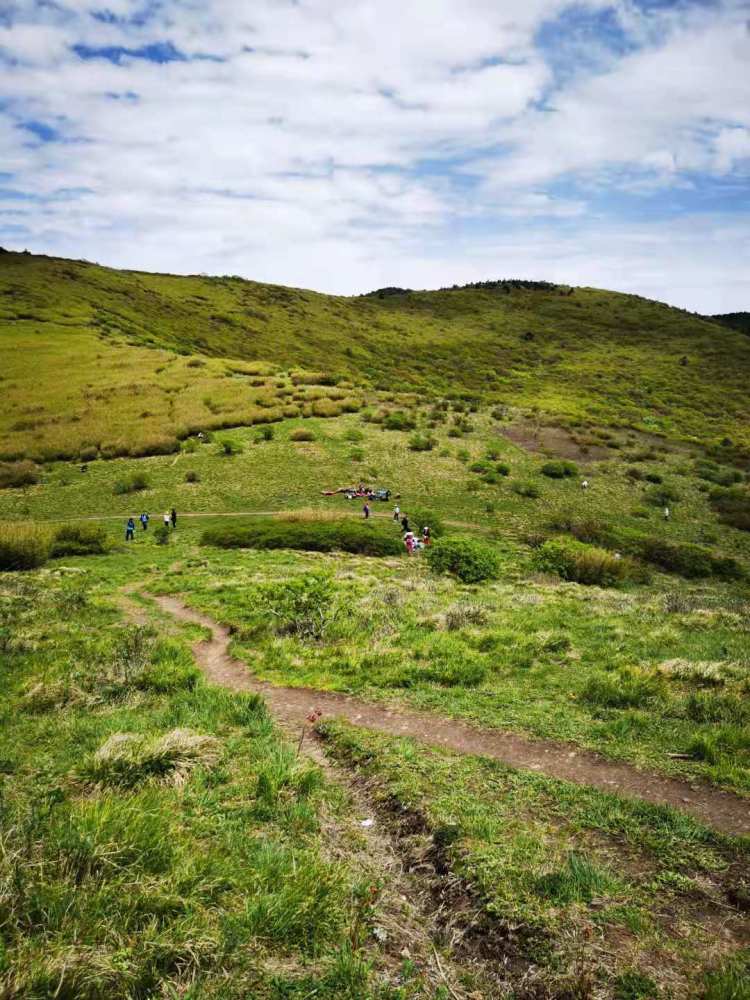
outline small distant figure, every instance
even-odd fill
[[[88,470],[88,466],[87,464],[83,464],[80,467],[80,471],[85,474]]]
[[[670,519],[670,510],[668,506],[665,506],[664,510],[663,511],[663,516],[665,521],[669,521]]]
[[[170,517],[173,529],[176,529],[177,517],[177,513],[174,507],[171,510]]]
[[[424,526],[422,530],[422,544],[427,547],[431,542],[431,530],[429,526]]]
[[[370,509],[369,502],[365,502],[365,503],[362,509],[363,509],[363,513],[365,520],[369,519],[370,515]]]
[[[165,528],[169,529],[170,525],[170,514],[169,512],[165,512],[163,516],[163,523]]]
[[[393,516],[394,521],[399,521],[400,517],[400,508],[398,504],[394,505]]]
[[[128,520],[126,525],[126,529],[125,538],[126,542],[134,540],[135,526],[135,522],[132,516]]]
[[[414,550],[415,544],[414,534],[410,531],[406,531],[404,535],[404,542],[408,555],[411,556]]]
[[[197,434],[197,437],[199,441],[202,441],[204,437],[204,436],[203,432],[199,430]]]
[[[401,520],[402,529],[405,534],[409,533],[410,529],[409,524],[408,517],[405,513]]]
[[[581,486],[584,491],[588,489],[589,485],[589,483],[587,479],[583,479],[581,483]]]
[[[150,520],[148,512],[143,512],[140,516],[139,520],[141,524],[144,531],[147,530],[149,521]]]

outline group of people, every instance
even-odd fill
[[[419,537],[411,528],[407,514],[401,512],[400,507],[397,503],[393,509],[393,519],[395,523],[400,525],[407,554],[411,555],[431,544],[431,528],[427,525],[423,526]],[[372,512],[368,498],[362,508],[365,520],[369,520]]]
[[[176,529],[177,519],[177,513],[174,507],[169,511],[165,511],[163,515],[163,523],[165,528],[169,528]],[[126,524],[125,541],[133,541],[135,536],[135,518],[131,515]],[[147,531],[150,520],[150,515],[145,511],[138,517],[143,531]]]

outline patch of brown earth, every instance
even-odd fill
[[[500,433],[515,444],[531,452],[579,461],[601,461],[612,457],[613,451],[602,445],[593,444],[583,445],[576,441],[572,434],[564,428],[555,426],[541,426],[528,422],[518,422],[511,425],[500,427]]]
[[[211,639],[194,644],[195,657],[211,682],[234,689],[258,692],[264,696],[271,714],[281,723],[290,726],[302,726],[313,711],[320,711],[323,716],[340,717],[355,725],[393,735],[413,738],[428,745],[496,759],[516,768],[534,771],[554,778],[591,786],[625,797],[673,807],[724,833],[750,836],[750,800],[696,781],[690,782],[643,772],[630,765],[609,761],[589,751],[551,741],[533,740],[510,733],[476,727],[460,721],[404,709],[393,709],[342,694],[305,688],[279,687],[252,677],[246,665],[229,654],[230,631],[171,596],[159,596],[154,599],[158,606],[180,620],[201,625],[211,631]]]

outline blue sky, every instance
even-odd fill
[[[0,14],[0,245],[148,270],[226,273],[346,294],[392,284],[423,288],[493,277],[526,276],[635,291],[705,313],[750,308],[750,5],[744,0],[590,0],[571,4],[562,0],[255,0],[250,6],[231,0],[100,0],[13,0]]]

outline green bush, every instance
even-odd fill
[[[289,436],[289,441],[302,442],[310,442],[315,440],[315,435],[312,430],[305,428],[297,428],[292,431]]]
[[[603,586],[612,586],[637,576],[636,568],[630,559],[621,557],[604,549],[590,545],[573,538],[560,537],[544,542],[536,551],[533,558],[535,567],[543,571],[554,573],[566,580],[586,584],[595,584]]]
[[[236,455],[242,453],[242,446],[238,443],[228,438],[223,438],[218,440],[218,448],[219,454],[227,457],[231,457]],[[264,427],[262,431],[271,430],[273,428]]]
[[[498,462],[495,466],[495,472],[500,476],[506,477],[509,475],[511,470],[509,465],[504,462]]]
[[[385,526],[353,520],[330,521],[273,519],[264,521],[240,522],[208,529],[201,535],[201,544],[228,548],[280,549],[284,548],[319,552],[342,551],[371,556],[390,556],[403,554],[403,546],[400,538]]]
[[[722,488],[712,490],[709,495],[709,500],[712,507],[719,515],[720,522],[741,530],[750,531],[750,489],[739,487],[734,487],[726,489]]]
[[[113,493],[117,495],[128,494],[145,490],[149,487],[149,480],[147,475],[142,472],[133,472],[128,476],[116,482],[113,487]]]
[[[153,535],[155,543],[159,545],[166,545],[169,543],[170,531],[169,527],[165,524],[159,524],[154,530]]]
[[[332,576],[326,573],[310,573],[300,575],[282,583],[268,585],[261,590],[260,602],[263,610],[275,624],[275,631],[282,635],[291,635],[304,640],[319,640],[334,617],[333,603],[335,595],[335,588]]]
[[[490,470],[490,464],[486,461],[475,461],[468,466],[469,471],[474,472],[480,474],[487,474]]]
[[[643,497],[645,502],[652,506],[659,507],[665,507],[680,501],[680,495],[677,491],[670,487],[665,485],[653,485],[644,490]]]
[[[388,412],[383,419],[382,424],[383,428],[389,430],[406,431],[415,429],[416,423],[413,417],[401,410]]]
[[[9,488],[19,488],[29,485],[33,485],[39,482],[39,471],[36,465],[30,461],[20,461],[18,462],[0,462],[0,489]]]
[[[410,450],[419,452],[430,451],[434,448],[437,442],[433,436],[419,433],[414,433],[409,440],[409,446]]]
[[[185,481],[188,483],[195,483],[200,482],[200,477],[198,473],[194,470],[188,470],[185,475]]]
[[[541,493],[538,486],[533,483],[526,481],[516,481],[511,484],[511,488],[517,495],[532,499],[536,499],[540,497]]]
[[[732,557],[716,556],[709,550],[696,544],[671,542],[655,537],[641,537],[633,543],[639,557],[669,572],[673,572],[687,578],[700,578],[714,576],[724,579],[743,579],[745,573],[740,563]]]
[[[0,524],[0,571],[12,571],[33,569],[43,565],[49,556],[50,546],[50,534],[37,526],[18,523]]]
[[[434,572],[452,574],[465,583],[475,583],[499,577],[501,569],[501,562],[496,549],[484,542],[468,538],[446,538],[436,542],[426,550],[429,565]]]
[[[579,472],[577,465],[573,462],[562,460],[546,462],[541,468],[541,473],[549,478],[559,479],[566,478],[571,478],[577,476]]]
[[[50,558],[105,553],[108,549],[105,529],[100,525],[88,523],[76,523],[62,526],[56,529],[52,541],[50,552]]]
[[[695,471],[698,477],[721,487],[729,487],[742,481],[743,477],[742,473],[737,469],[727,467],[723,467],[714,462],[703,460],[698,460],[695,464]]]

